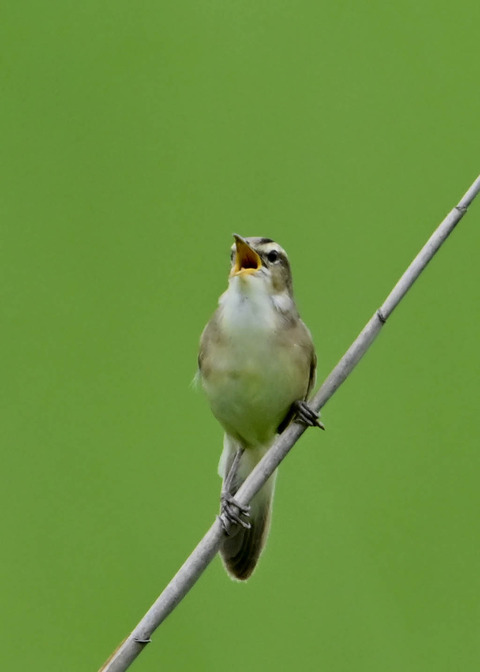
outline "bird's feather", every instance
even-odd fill
[[[234,531],[234,536],[226,537],[220,549],[220,554],[225,567],[231,578],[242,581],[248,579],[254,570],[265,545],[270,526],[272,506],[276,475],[276,471],[250,502],[250,514],[248,520],[250,524],[250,528],[237,527]],[[232,488],[233,494],[237,491],[243,481],[262,457],[268,448],[262,447],[254,449],[250,448],[243,453]],[[225,479],[231,467],[235,453],[239,446],[237,442],[227,435],[225,435],[223,451],[219,466],[219,474]]]

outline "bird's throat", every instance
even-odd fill
[[[230,281],[229,289],[222,295],[220,303],[222,328],[228,333],[249,332],[251,333],[275,331],[279,316],[271,297],[261,278],[250,277],[233,277]]]

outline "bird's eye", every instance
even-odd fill
[[[279,260],[279,253],[275,250],[271,250],[267,255],[267,258],[269,262],[273,263]]]

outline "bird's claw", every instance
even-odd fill
[[[219,517],[220,522],[226,534],[229,535],[232,527],[238,525],[246,529],[251,529],[251,524],[248,520],[244,520],[244,518],[248,518],[250,513],[250,506],[240,505],[230,493],[224,492],[221,496],[221,511]]]
[[[317,427],[325,431],[325,426],[320,420],[320,414],[316,412],[310,407],[306,401],[301,400],[294,402],[293,407],[296,416],[295,421],[299,422],[308,426]]]

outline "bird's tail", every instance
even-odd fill
[[[254,570],[265,545],[270,526],[272,505],[276,476],[275,472],[250,502],[250,515],[248,519],[251,526],[249,529],[238,527],[234,535],[225,539],[219,551],[226,569],[231,578],[238,580],[247,580]],[[233,495],[248,475],[269,448],[265,447],[246,448],[241,458],[234,483],[231,490]],[[224,479],[228,473],[238,446],[226,435],[223,453],[219,467],[220,474]]]

